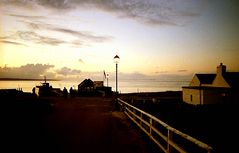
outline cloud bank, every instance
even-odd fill
[[[23,43],[19,43],[19,41],[24,42],[29,42],[37,44],[54,46],[67,45],[73,47],[80,47],[85,45],[89,45],[91,43],[99,43],[103,42],[110,41],[114,38],[110,36],[97,35],[88,31],[80,31],[59,27],[60,26],[44,23],[37,21],[30,21],[20,20],[17,22],[21,22],[25,24],[30,29],[28,30],[22,31],[24,30],[19,30],[6,36],[0,37],[0,42],[2,43],[6,43],[16,45],[21,45],[28,46]],[[65,35],[69,37],[74,37],[71,39],[65,39],[57,37],[52,35],[42,34],[43,30],[45,32],[52,33],[52,32],[56,33],[60,33]],[[20,18],[31,18],[30,16],[26,16],[9,14],[10,16],[14,16]]]
[[[17,7],[24,11],[26,9],[40,11],[46,10],[50,12],[50,16],[33,15],[18,14],[13,11],[5,10],[4,14],[18,19],[17,21],[25,24],[28,30],[19,30],[0,38],[0,42],[2,43],[27,46],[27,42],[43,45],[58,46],[63,45],[73,47],[89,46],[93,43],[100,43],[110,41],[114,38],[106,35],[100,35],[87,31],[81,31],[67,28],[47,23],[47,19],[51,18],[51,15],[60,15],[58,14],[66,15],[65,13],[73,11],[100,11],[107,12],[119,18],[127,18],[148,25],[183,25],[189,21],[194,17],[200,15],[209,0],[146,0],[105,0],[101,1],[97,0],[0,0],[1,6],[10,6]],[[66,38],[57,37],[56,33],[64,34]]]
[[[78,75],[82,72],[80,70],[72,69],[71,69],[67,67],[64,67],[56,71],[57,73],[64,76],[71,75]]]
[[[45,76],[48,78],[53,79],[58,79],[73,78],[77,77],[81,75],[81,70],[73,69],[67,67],[63,67],[59,69],[54,69],[55,66],[54,65],[46,64],[27,64],[19,67],[10,67],[4,66],[6,67],[0,67],[0,78],[13,78],[32,79],[42,79],[44,75]]]
[[[0,36],[0,43],[4,43],[8,44],[17,45],[28,46],[23,43],[18,42],[14,41],[4,40],[6,38],[1,38]],[[2,40],[1,41],[1,39],[2,39]]]
[[[23,0],[0,0],[5,4],[28,8],[37,8],[38,5],[46,9],[51,10],[57,12],[64,12],[73,10],[77,9],[82,10],[91,9],[95,9],[111,13],[121,18],[128,18],[136,20],[143,23],[160,25],[164,24],[169,25],[182,25],[193,17],[200,15],[203,9],[209,0],[196,0],[198,1],[192,0],[146,0],[148,1],[142,0],[105,0],[101,1],[97,0],[27,0],[29,1]]]
[[[56,76],[54,74],[47,71],[54,67],[54,65],[44,64],[27,64],[19,67],[0,67],[0,78],[16,78],[33,79],[39,79],[43,77],[43,75],[47,75],[51,77],[52,77]]]
[[[103,71],[86,72],[82,72],[82,71],[78,69],[74,69],[67,67],[63,67],[58,69],[54,69],[55,65],[45,64],[27,64],[19,67],[0,67],[0,78],[11,78],[32,79],[43,79],[43,76],[45,76],[49,79],[71,80],[82,80],[88,78],[95,80],[102,80],[103,78]],[[157,74],[147,75],[137,72],[133,73],[119,73],[119,78],[121,81],[126,80],[162,80],[171,81],[180,80],[184,80],[188,81],[192,78],[192,74],[188,74],[180,75],[182,74],[171,73]],[[106,72],[108,73],[111,80],[114,80],[115,74],[115,72]]]

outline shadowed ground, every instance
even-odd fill
[[[231,153],[238,152],[238,143],[237,139],[239,136],[239,128],[238,124],[239,118],[239,104],[232,104],[228,103],[222,104],[195,106],[183,103],[182,98],[182,91],[176,92],[170,92],[148,93],[142,93],[120,94],[121,98],[126,101],[140,109],[145,111],[155,116],[169,125],[209,145],[213,148],[213,153]],[[158,99],[153,102],[153,98]]]
[[[84,153],[123,153],[138,153],[157,152],[150,142],[144,137],[140,131],[131,125],[129,121],[122,112],[114,111],[114,107],[112,104],[112,99],[99,97],[89,98],[78,97],[65,99],[61,97],[60,98],[34,99],[26,100],[26,99],[9,101],[4,103],[1,108],[1,152],[32,152],[73,153],[81,152]]]

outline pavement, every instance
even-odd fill
[[[114,106],[111,98],[97,97],[82,97],[66,98],[60,97],[58,98],[52,98],[44,100],[51,106],[48,111],[41,113],[32,111],[32,107],[28,108],[28,110],[17,111],[13,109],[12,111],[4,111],[5,113],[1,115],[1,120],[2,124],[1,129],[1,135],[0,152],[10,152],[53,153],[141,153],[158,152],[151,143],[142,133],[137,127],[133,125],[127,117],[121,112],[114,110]]]

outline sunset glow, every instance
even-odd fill
[[[113,62],[113,58],[117,53],[120,57],[119,69],[120,73],[151,75],[171,74],[184,75],[192,74],[198,72],[214,72],[217,65],[222,62],[227,65],[229,71],[239,71],[239,65],[238,59],[239,51],[239,38],[238,1],[234,0],[202,0],[196,1],[192,0],[188,1],[182,0],[177,1],[157,0],[146,1],[116,0],[112,1],[58,0],[47,1],[35,0],[28,1],[22,0],[0,0],[0,54],[1,58],[0,63],[1,70],[0,77],[13,77],[10,72],[6,72],[6,68],[18,68],[25,66],[27,72],[30,64],[41,64],[45,69],[38,73],[40,75],[48,75],[52,78],[62,76],[83,77],[86,72],[96,73],[105,70],[112,73],[116,70]]]

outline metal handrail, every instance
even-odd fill
[[[172,127],[160,120],[154,116],[136,107],[131,105],[124,101],[118,98],[118,103],[120,104],[121,108],[128,117],[135,123],[139,126],[141,130],[145,132],[162,150],[162,151],[166,153],[170,153],[173,149],[176,150],[181,153],[187,153],[187,151],[181,146],[174,141],[173,136],[175,134],[179,136],[183,139],[188,141],[195,145],[196,147],[200,148],[206,152],[211,153],[213,149],[212,147],[178,130]],[[157,123],[166,129],[167,129],[167,133],[166,135],[158,128],[153,125]],[[158,136],[165,141],[167,145],[166,147],[158,140]],[[147,116],[149,120],[144,120],[143,116]],[[137,112],[141,115],[137,115],[136,111]],[[148,129],[144,128],[146,126]]]

